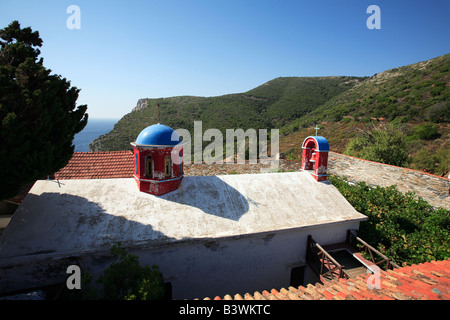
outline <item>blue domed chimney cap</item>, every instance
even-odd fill
[[[321,136],[309,136],[303,141],[302,145],[304,148],[305,144],[305,141],[311,138],[315,140],[317,149],[317,151],[325,152],[329,152],[330,151],[329,144],[326,138],[325,138]]]
[[[150,126],[142,130],[138,136],[135,143],[136,145],[151,146],[173,146],[178,144],[182,141],[179,136],[174,129],[162,124],[158,123]]]

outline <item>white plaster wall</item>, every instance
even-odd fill
[[[139,255],[141,264],[158,264],[166,280],[171,282],[173,299],[213,298],[218,295],[222,297],[226,294],[233,295],[237,293],[244,294],[248,292],[285,288],[289,287],[291,268],[305,264],[307,238],[309,234],[318,242],[323,245],[334,243],[345,242],[347,229],[358,229],[359,222],[351,222],[325,226],[304,228],[258,234],[237,238],[214,239],[210,241],[189,243],[151,251],[137,250],[132,253]]]
[[[309,234],[321,245],[344,242],[347,229],[359,229],[359,222],[350,221],[337,223],[233,237],[197,240],[188,240],[179,244],[170,243],[157,248],[151,247],[125,248],[129,252],[139,256],[141,265],[158,264],[166,282],[172,282],[172,299],[189,299],[219,296],[250,293],[257,291],[285,288],[289,286],[291,269],[305,264],[307,238]],[[93,251],[70,256],[46,254],[10,259],[9,266],[0,264],[0,292],[5,292],[64,282],[68,276],[66,272],[68,265],[75,264],[80,266],[82,273],[87,272],[96,278],[113,260],[107,251],[97,252]],[[305,273],[305,280],[310,277]]]

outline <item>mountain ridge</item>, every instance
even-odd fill
[[[315,77],[278,77],[245,92],[212,97],[184,96],[148,99],[139,99],[136,106],[116,124],[111,132],[93,141],[90,145],[90,151],[131,150],[130,144],[145,127],[158,122],[158,114],[157,103],[161,105],[161,122],[175,129],[181,128],[186,129],[193,134],[193,121],[202,121],[204,131],[209,128],[218,128],[223,134],[226,128],[257,129],[280,129],[280,152],[286,153],[292,159],[299,159],[299,144],[305,136],[314,134],[313,126],[319,124],[322,129],[321,133],[329,139],[332,150],[343,153],[349,140],[358,135],[358,131],[368,129],[370,125],[389,122],[399,127],[407,133],[410,151],[412,158],[420,153],[421,158],[411,165],[412,168],[440,174],[445,172],[433,172],[432,159],[436,153],[441,159],[434,162],[450,161],[450,135],[450,53],[435,58],[383,71],[370,77],[335,76]],[[416,132],[422,124],[432,125],[438,134],[432,139],[418,139]]]
[[[203,129],[216,128],[224,132],[226,128],[256,129],[261,128],[268,129],[280,127],[306,114],[326,101],[330,98],[347,90],[363,78],[344,77],[280,77],[269,81],[254,89],[244,92],[212,97],[182,96],[148,99],[139,99],[137,104],[131,112],[122,117],[111,132],[98,138],[91,143],[90,147],[92,151],[107,151],[131,149],[129,145],[145,127],[158,122],[158,113],[157,104],[160,104],[161,122],[175,129],[182,128],[193,132],[193,121],[203,120]]]

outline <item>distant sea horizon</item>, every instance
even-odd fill
[[[109,132],[113,129],[115,123],[116,123],[121,119],[99,118],[95,118],[91,119],[88,119],[88,122],[86,126],[82,131],[75,135],[73,142],[73,144],[75,147],[75,152],[89,152],[89,144],[94,140],[100,136],[105,134]]]

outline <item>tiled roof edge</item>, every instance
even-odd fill
[[[374,274],[369,273],[365,275],[359,276],[354,279],[343,279],[328,281],[323,284],[317,282],[315,285],[309,284],[305,286],[282,288],[280,290],[272,289],[269,291],[265,290],[261,292],[256,291],[252,294],[246,292],[244,295],[236,294],[233,296],[227,293],[224,297],[216,296],[213,300],[450,300],[450,258],[446,260],[427,262],[380,272],[378,277]],[[211,300],[211,298],[207,297],[203,300]]]

